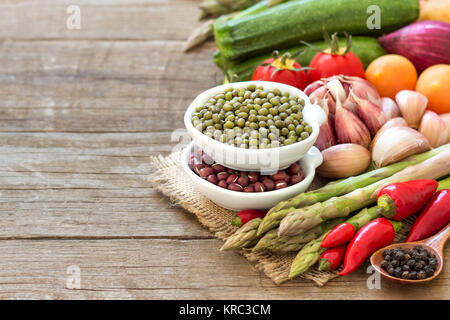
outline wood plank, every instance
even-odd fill
[[[81,0],[5,0],[0,3],[0,39],[129,39],[152,40],[185,40],[195,26],[199,24],[197,20],[199,12],[196,6],[197,1],[193,0],[103,0],[99,1]],[[81,28],[77,30],[71,30],[67,28],[66,22],[69,16],[66,11],[69,5],[78,5],[81,12]]]
[[[213,44],[210,44],[192,53],[184,54],[181,49],[182,42],[120,42],[88,41],[22,42],[0,43],[0,131],[8,132],[145,132],[166,131],[184,127],[182,119],[185,110],[198,93],[222,82],[222,74],[212,61]]]
[[[323,288],[315,287],[309,282],[295,280],[279,287],[275,286],[269,279],[251,268],[245,259],[232,252],[223,253],[218,251],[221,244],[218,240],[198,240],[194,241],[174,240],[134,240],[107,240],[25,241],[2,241],[0,255],[0,298],[39,299],[188,299],[358,299],[441,299],[450,299],[449,277],[448,269],[431,284],[406,287],[381,281],[381,289],[368,289],[366,285],[367,276],[362,270],[347,277],[333,281]],[[78,266],[80,271],[80,289],[66,289],[66,282],[69,275],[67,271],[69,266]]]
[[[151,187],[148,176],[154,169],[149,162],[149,156],[161,153],[169,153],[172,147],[169,134],[154,133],[140,134],[72,134],[50,133],[0,133],[0,211],[4,222],[0,227],[0,238],[82,237],[164,237],[197,238],[212,237],[205,229],[200,226],[192,215],[174,207]]]

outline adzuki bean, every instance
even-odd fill
[[[299,164],[295,163],[285,170],[281,170],[272,175],[261,175],[256,172],[239,171],[229,168],[217,163],[205,163],[212,158],[204,154],[196,156],[192,153],[190,157],[189,165],[193,172],[205,180],[222,188],[238,192],[264,192],[281,189],[299,183],[304,179],[304,175]],[[197,159],[201,159],[202,163],[196,163]]]

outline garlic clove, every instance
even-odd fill
[[[338,78],[333,78],[335,79],[330,80],[325,86],[331,94],[332,96],[334,101],[336,101],[339,99],[342,104],[347,98],[347,95],[341,83]]]
[[[370,150],[373,151],[373,148],[378,138],[384,130],[386,130],[393,127],[408,127],[408,125],[404,118],[400,117],[396,117],[396,118],[391,119],[384,124],[381,128],[376,134],[373,139],[370,145]]]
[[[309,96],[317,89],[323,86],[323,83],[320,79],[309,84],[304,90],[305,94],[308,96]]]
[[[388,97],[384,97],[381,99],[382,109],[384,114],[387,120],[389,120],[397,117],[401,117],[401,113],[399,108],[395,101]]]
[[[320,128],[320,131],[317,139],[314,145],[315,146],[321,151],[326,149],[337,144],[335,135],[333,127],[333,122],[332,120],[329,116],[327,120]]]
[[[370,152],[365,148],[357,144],[342,144],[333,146],[322,151],[323,160],[322,165],[317,168],[316,170],[319,175],[330,178],[344,178],[362,173],[369,167],[371,160]]]
[[[409,127],[392,127],[382,131],[374,145],[372,152],[372,156],[375,166],[379,167],[383,167],[387,165],[398,161],[412,155],[424,152],[431,149],[430,143],[428,141],[421,133]]]
[[[427,106],[428,100],[425,96],[418,92],[409,90],[402,90],[397,93],[395,97],[396,102],[398,106],[403,117],[407,122],[410,127],[417,129],[419,126],[422,117],[424,113]]]
[[[351,111],[355,114],[357,114],[357,103],[349,96],[345,101],[342,106]]]
[[[357,111],[358,115],[363,121],[365,123],[372,135],[375,135],[381,127],[385,124],[386,120],[382,110],[377,106],[373,103],[371,101],[359,98],[352,92],[351,94],[357,104]]]
[[[352,143],[361,145],[367,148],[371,142],[371,138],[370,133],[368,129],[364,123],[354,114],[350,111],[341,106],[337,106],[335,117],[335,127],[337,139],[339,143]]]
[[[428,110],[424,113],[420,125],[419,132],[423,134],[429,141],[431,146],[435,148],[440,146],[446,143],[448,138],[447,126],[444,120],[436,113],[432,111]]]
[[[446,123],[447,135],[447,143],[450,143],[450,113],[444,113],[446,114],[441,114],[440,116],[444,121]]]

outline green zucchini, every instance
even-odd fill
[[[285,48],[296,45],[302,40],[310,42],[322,39],[324,26],[329,33],[345,31],[353,35],[378,35],[392,31],[410,23],[417,19],[419,15],[419,0],[297,0],[283,3],[258,13],[227,21],[214,26],[214,30],[216,45],[225,59],[232,60],[246,58],[277,49]],[[374,4],[380,9],[380,29],[368,29],[368,20],[375,14],[367,9]]]
[[[214,55],[214,61],[222,70],[232,76],[233,82],[250,80],[255,69],[265,60],[271,57],[271,54],[266,54],[243,61],[234,61],[230,62],[223,60],[220,51],[216,51]],[[352,38],[352,46],[351,51],[358,56],[365,68],[375,59],[388,53],[380,46],[376,38],[363,36],[356,36]],[[296,59],[299,64],[303,66],[308,66],[313,57],[318,52],[311,48],[301,45],[280,51],[282,53],[289,52],[292,54],[302,49],[305,49],[304,53],[298,56]],[[324,41],[312,42],[312,45],[322,50],[326,49],[329,45]],[[340,46],[345,47],[345,39],[340,39],[339,42]]]

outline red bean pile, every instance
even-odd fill
[[[291,165],[285,170],[281,170],[272,175],[261,175],[257,172],[239,171],[224,167],[223,165],[216,163],[206,154],[202,155],[201,161],[197,160],[195,154],[191,152],[189,167],[198,175],[202,178],[220,187],[230,190],[240,192],[263,192],[281,189],[301,182],[304,178],[304,174],[299,164],[295,163]]]

